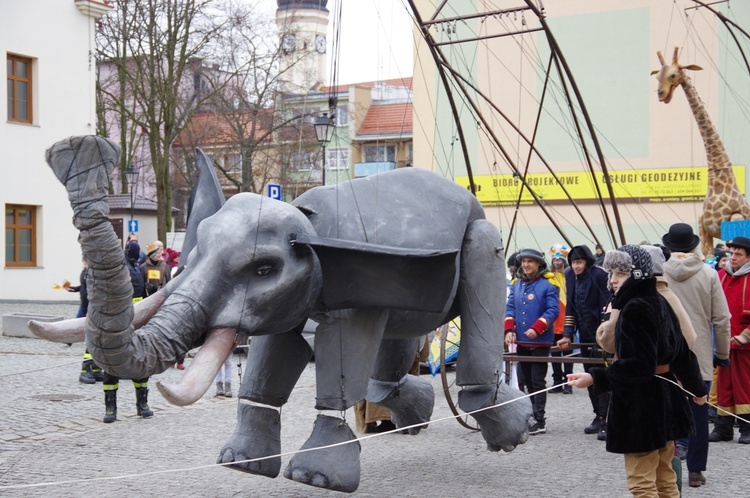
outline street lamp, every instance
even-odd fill
[[[130,196],[130,219],[132,222],[134,215],[134,193],[138,178],[139,174],[138,170],[131,164],[124,172],[129,186]]]
[[[333,113],[329,117],[327,113],[321,113],[323,114],[316,119],[314,124],[317,140],[322,147],[323,157],[322,184],[325,185],[326,181],[325,177],[326,173],[325,154],[325,150],[326,146],[332,139],[335,127],[333,123]]]

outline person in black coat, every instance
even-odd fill
[[[671,464],[674,453],[674,440],[694,434],[694,425],[687,394],[675,382],[679,381],[699,405],[705,404],[707,391],[695,356],[690,350],[680,330],[678,319],[665,299],[658,294],[650,256],[643,248],[633,245],[625,245],[617,250],[608,252],[603,265],[610,275],[609,281],[615,293],[612,308],[620,310],[615,327],[615,345],[617,360],[607,368],[592,368],[589,373],[574,373],[567,376],[574,387],[583,388],[593,384],[598,391],[611,391],[611,402],[608,414],[606,448],[608,452],[624,454],[629,491],[635,496],[679,496],[675,473]]]
[[[595,257],[587,245],[573,246],[568,255],[569,267],[565,273],[567,300],[565,322],[562,339],[557,342],[557,346],[563,350],[568,349],[578,331],[580,342],[584,344],[596,344],[596,331],[602,320],[604,311],[610,301],[612,294],[608,287],[608,277],[607,272],[595,264]],[[606,440],[606,427],[605,420],[607,408],[609,404],[609,392],[597,393],[591,385],[588,392],[595,417],[590,425],[584,428],[585,434],[596,434],[599,440]],[[581,357],[586,358],[602,355],[603,351],[596,346],[582,346]],[[589,372],[593,365],[583,364],[584,371]]]

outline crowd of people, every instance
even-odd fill
[[[136,235],[131,233],[124,247],[125,263],[129,270],[133,292],[133,304],[138,302],[162,289],[171,279],[179,263],[180,253],[164,246],[162,242],[158,240],[146,245],[146,252],[142,251]],[[105,405],[104,423],[111,423],[117,420],[117,392],[119,388],[119,378],[100,369],[87,349],[84,354],[79,381],[85,384],[94,384],[102,381]],[[148,405],[148,378],[132,380],[136,395],[136,414],[144,418],[153,417],[153,412]],[[77,317],[85,317],[88,309],[88,295],[86,282],[88,270],[87,264],[83,260],[83,269],[80,276],[80,285],[67,287],[68,292],[79,292],[81,302]],[[184,369],[183,362],[184,358],[179,358],[173,367]]]
[[[566,393],[569,387],[587,388],[595,419],[582,430],[605,441],[607,451],[624,455],[629,490],[636,496],[679,496],[672,459],[686,460],[689,486],[704,486],[709,444],[735,440],[734,427],[739,426],[739,444],[750,444],[750,294],[747,290],[750,273],[750,238],[739,237],[713,248],[707,258],[703,253],[700,239],[688,224],[676,223],[657,244],[627,245],[605,253],[598,244],[594,253],[586,244],[569,248],[557,243],[549,250],[552,266],[548,267],[543,253],[536,248],[524,248],[508,258],[508,299],[504,324],[505,342],[511,352],[515,347],[520,367],[517,375],[519,387],[532,395],[533,416],[529,421],[530,435],[546,433],[545,409],[546,393]],[[599,357],[604,365],[584,363],[582,372],[564,371],[569,361],[556,359],[576,347],[581,358]],[[549,363],[542,361],[524,362],[522,356],[550,357],[554,387],[547,389],[545,380]]]

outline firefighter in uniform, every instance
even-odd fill
[[[142,300],[145,294],[145,282],[138,266],[138,259],[140,255],[140,247],[136,241],[130,241],[126,250],[126,258],[130,273],[133,286],[133,301],[134,303]],[[103,388],[105,396],[105,414],[103,420],[104,423],[111,423],[116,420],[117,410],[117,405],[116,401],[119,384],[119,378],[112,375],[105,371],[104,373]],[[153,417],[153,412],[148,405],[148,378],[143,379],[133,380],[133,384],[136,392],[136,401],[137,415],[146,418]]]

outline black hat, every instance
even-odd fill
[[[726,246],[730,248],[743,248],[750,255],[750,238],[739,236],[726,243]]]
[[[544,256],[542,252],[536,249],[530,248],[524,248],[518,253],[517,258],[519,262],[524,258],[528,258],[538,260],[541,264],[545,263]]]
[[[140,247],[138,243],[134,241],[130,241],[128,245],[127,252],[127,256],[129,260],[134,261],[138,260],[140,257]]]
[[[692,227],[690,225],[683,223],[676,223],[669,228],[669,232],[662,237],[662,243],[672,251],[677,252],[688,252],[695,248],[699,244],[700,238],[694,234]]]

